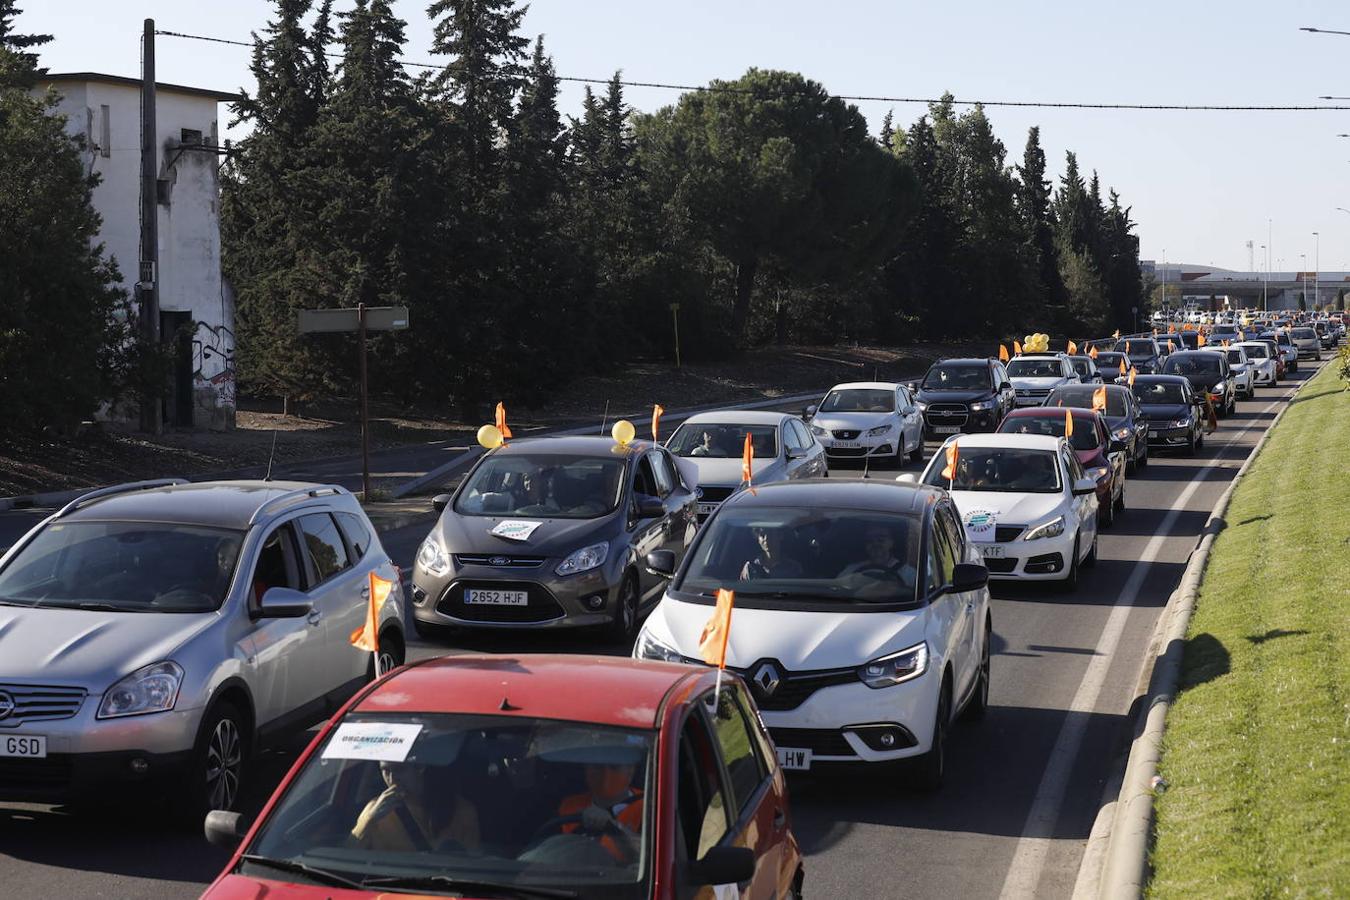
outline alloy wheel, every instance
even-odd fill
[[[242,764],[242,740],[236,723],[230,717],[223,717],[217,723],[211,734],[206,751],[205,774],[210,809],[231,809],[237,800]]]

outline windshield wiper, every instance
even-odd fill
[[[288,872],[302,874],[314,880],[325,884],[359,890],[363,888],[363,883],[327,870],[309,865],[294,859],[278,859],[255,854],[243,854],[240,860]]]
[[[423,876],[381,876],[368,878],[361,882],[361,887],[423,888],[440,889],[460,893],[467,892],[476,894],[486,892],[508,897],[572,898],[579,896],[576,891],[564,889],[466,879],[445,875],[427,875]]]
[[[80,609],[100,611],[129,612],[139,612],[140,610],[126,608],[110,603],[99,601],[82,601],[75,605]]]

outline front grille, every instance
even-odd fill
[[[501,554],[455,554],[454,558],[458,566],[470,565],[500,568],[536,568],[544,563],[546,557],[538,556],[524,556]]]
[[[826,450],[828,456],[841,457],[862,457],[868,454],[869,448],[854,448],[828,447]]]
[[[736,670],[746,681],[760,709],[772,711],[789,711],[797,708],[807,700],[818,690],[825,687],[857,682],[857,675],[854,669],[825,670],[800,673],[783,673],[773,694],[766,693],[763,688],[752,676],[759,669],[761,662],[749,668]]]
[[[721,502],[729,498],[737,489],[736,487],[714,486],[705,486],[699,485],[699,499],[705,502]]]
[[[0,721],[0,726],[9,726],[29,721],[67,719],[74,716],[79,711],[87,692],[81,688],[0,683],[0,693],[10,695],[14,704],[13,711]]]
[[[989,572],[996,574],[1011,574],[1015,569],[1018,562],[1018,558],[1008,558],[984,558],[984,564]]]
[[[813,756],[836,757],[840,756],[855,757],[856,755],[842,733],[838,730],[822,729],[770,728],[770,734],[776,746],[798,749],[810,749]]]
[[[1025,526],[1019,525],[1000,525],[995,527],[995,542],[1002,543],[1013,541],[1025,531]]]
[[[832,434],[836,439],[845,440],[852,440],[857,439],[860,434],[860,430],[833,430]]]
[[[930,426],[960,426],[965,424],[970,416],[966,404],[952,403],[934,403],[927,408],[926,419]]]
[[[564,616],[564,610],[551,593],[541,585],[529,582],[510,582],[470,583],[457,582],[448,587],[436,607],[437,611],[445,615],[468,621],[488,623],[538,623],[556,619]],[[523,590],[528,592],[528,604],[523,606],[464,604],[463,593],[465,586],[490,590]]]

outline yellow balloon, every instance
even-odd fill
[[[489,450],[494,449],[502,445],[504,441],[501,431],[494,424],[486,424],[481,426],[477,433],[477,441],[484,448]]]
[[[616,442],[621,445],[627,445],[634,439],[636,432],[634,425],[630,421],[621,419],[615,422],[611,431],[611,435]]]

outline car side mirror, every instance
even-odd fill
[[[1094,494],[1096,491],[1096,483],[1094,479],[1090,477],[1086,477],[1077,480],[1074,484],[1072,492],[1074,496],[1082,496]]]
[[[212,810],[206,815],[204,823],[204,835],[210,844],[229,850],[234,850],[246,835],[251,825],[239,812],[221,810]]]
[[[433,508],[438,515],[442,513],[449,505],[452,499],[452,495],[448,494],[438,494],[432,498],[432,504]]]
[[[918,476],[914,473],[903,473],[896,478],[896,481],[900,483],[914,484],[918,484]]]
[[[665,579],[669,579],[673,577],[675,570],[675,555],[673,551],[663,549],[650,552],[645,557],[645,568],[649,574]]]
[[[988,569],[983,565],[971,563],[956,563],[949,591],[956,593],[962,593],[981,589],[987,585],[989,577]]]
[[[255,618],[297,618],[307,616],[313,609],[313,603],[306,594],[289,587],[270,587],[263,595],[255,614]]]
[[[817,405],[812,404],[804,407],[802,417],[803,419],[808,421],[814,417],[819,410]]]
[[[739,884],[751,880],[755,873],[755,858],[754,851],[746,847],[717,846],[709,849],[702,859],[690,864],[689,871],[692,883],[696,885],[724,885]]]
[[[637,519],[643,519],[660,518],[664,516],[666,511],[663,503],[659,498],[648,495],[639,495],[635,505]]]

